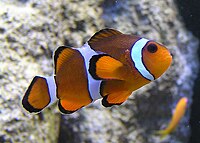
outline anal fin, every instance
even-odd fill
[[[83,107],[84,106],[78,103],[73,103],[66,100],[59,100],[58,105],[60,112],[64,114],[69,114],[73,113]]]

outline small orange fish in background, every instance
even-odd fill
[[[119,105],[126,101],[132,92],[160,77],[169,67],[172,61],[172,57],[166,47],[154,41],[132,35],[125,34],[113,29],[103,29],[93,35],[88,42],[86,42],[81,48],[73,48],[65,46],[60,46],[54,53],[54,62],[55,68],[54,75],[47,77],[35,76],[27,90],[22,100],[22,104],[25,109],[31,113],[36,113],[41,111],[46,107],[58,100],[58,106],[60,111],[65,114],[72,113],[102,97],[102,106],[109,107],[113,105]]]
[[[186,110],[188,99],[186,97],[182,97],[178,102],[175,108],[175,110],[173,114],[172,118],[168,126],[164,129],[157,132],[156,133],[162,136],[160,137],[163,138],[167,136],[169,134],[174,131],[180,121],[184,115]]]

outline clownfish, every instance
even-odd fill
[[[175,108],[175,110],[173,114],[172,118],[168,126],[164,129],[156,132],[156,134],[160,135],[162,139],[163,138],[165,137],[169,134],[174,131],[180,121],[185,113],[187,106],[188,99],[186,97],[182,97],[178,102]]]
[[[22,100],[23,107],[30,113],[36,113],[42,111],[44,108],[49,106],[53,103],[58,100],[58,107],[61,113],[67,114],[72,113],[102,97],[102,105],[106,107],[110,107],[113,105],[119,105],[126,101],[132,92],[160,77],[169,67],[172,61],[172,56],[166,47],[154,41],[143,38],[137,36],[124,34],[114,29],[103,29],[93,35],[82,47],[78,48],[63,46],[58,47],[54,54],[54,64],[55,70],[53,75],[49,77],[35,76],[27,90]]]

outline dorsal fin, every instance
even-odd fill
[[[92,36],[88,42],[90,44],[101,40],[108,37],[115,35],[120,35],[124,33],[121,33],[121,32],[114,29],[105,28],[107,29],[103,29],[97,32]]]
[[[56,51],[54,53],[54,58],[55,74],[56,74],[64,62],[67,62],[75,52],[75,50],[69,47],[65,46],[61,46],[59,47],[58,47]]]

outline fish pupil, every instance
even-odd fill
[[[158,49],[156,45],[155,44],[151,44],[147,46],[147,50],[151,53],[155,53],[157,50]]]

